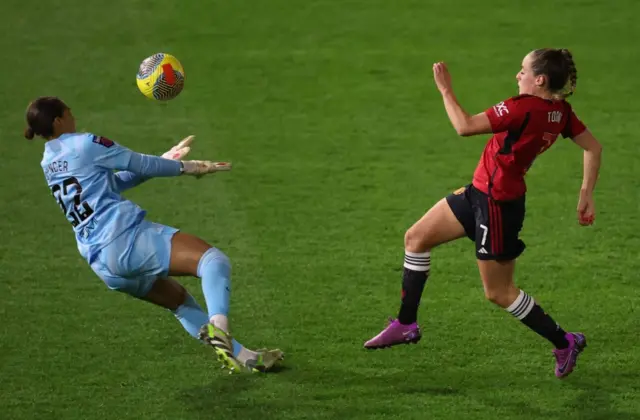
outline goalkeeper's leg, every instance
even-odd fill
[[[223,366],[233,371],[250,370],[267,370],[283,357],[281,353],[264,350],[254,351],[247,349],[223,331],[209,323],[209,318],[194,298],[180,283],[169,277],[164,277],[156,280],[147,294],[142,299],[163,307],[172,311],[185,330],[192,336],[214,347]]]
[[[283,357],[279,350],[271,352],[256,352],[248,350],[235,341],[230,334],[228,315],[229,311],[231,266],[228,257],[218,249],[211,246],[198,237],[178,232],[172,237],[169,269],[170,275],[190,275],[202,278],[202,287],[208,310],[208,319],[200,325],[199,337],[212,346],[225,366],[235,371],[245,368],[252,370],[266,370]],[[272,357],[275,353],[279,357]]]
[[[229,307],[229,276],[230,272],[228,259],[219,251],[197,238],[180,233],[177,229],[143,220],[140,224],[128,230],[107,246],[101,250],[91,267],[110,289],[119,291],[150,302],[172,311],[187,331],[193,336],[213,346],[223,365],[236,371],[249,367],[253,370],[270,367],[273,363],[272,353],[266,354],[247,350],[230,336],[227,316]],[[210,314],[206,314],[182,285],[167,276],[171,273],[178,275],[191,275],[201,277]]]

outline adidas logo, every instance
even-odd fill
[[[488,253],[483,246],[478,252],[481,254],[488,254]]]

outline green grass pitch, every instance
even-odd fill
[[[637,157],[640,111],[636,70],[640,65],[640,5],[636,0],[600,1],[347,0],[157,1],[127,0],[3,0],[0,135],[0,235],[0,419],[547,419],[640,420],[640,300],[638,290],[640,223]],[[464,240],[434,250],[432,273],[419,314],[424,336],[419,345],[374,352],[363,351],[361,343],[379,330],[399,306],[404,231],[438,199],[469,181],[487,138],[458,138],[448,122],[432,78],[431,63],[442,60],[449,64],[458,98],[469,113],[480,111],[516,93],[515,75],[524,54],[544,45],[572,49],[580,74],[573,106],[604,146],[603,165],[596,193],[597,223],[581,229],[574,214],[582,172],[582,152],[569,141],[560,141],[535,163],[528,176],[528,212],[522,237],[528,247],[517,266],[517,284],[532,295],[567,329],[585,331],[590,343],[573,375],[563,382],[555,379],[550,345],[484,299],[471,242]],[[78,118],[78,128],[102,134],[141,152],[159,154],[189,133],[197,136],[192,158],[234,161],[234,171],[203,179],[154,180],[127,194],[148,211],[149,218],[201,236],[228,253],[234,265],[231,321],[237,338],[250,347],[279,347],[287,352],[286,367],[274,375],[229,376],[220,371],[211,351],[188,337],[169,312],[107,290],[77,253],[72,232],[49,193],[39,166],[43,144],[22,140],[24,111],[30,99],[48,94],[64,97]],[[149,101],[136,90],[135,75],[140,60],[156,52],[170,52],[181,60],[187,73],[184,93],[169,104]],[[202,303],[199,281],[187,277],[185,284]]]

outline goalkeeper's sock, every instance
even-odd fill
[[[175,316],[189,334],[195,338],[199,338],[199,331],[201,327],[209,322],[208,316],[206,314],[192,296],[188,294],[184,302],[173,312]]]
[[[210,322],[207,315],[193,297],[189,293],[184,302],[173,312],[175,316],[189,334],[199,340],[199,331],[202,326]],[[256,358],[257,353],[245,348],[244,346],[234,339],[233,340],[233,356],[243,363],[247,360]],[[223,329],[223,327],[214,323],[217,327]]]
[[[197,270],[197,275],[202,279],[202,287],[207,307],[209,318],[213,324],[227,332],[228,332],[228,323],[227,318],[229,310],[231,265],[227,256],[216,248],[212,247],[204,253],[199,262]]]
[[[227,256],[216,248],[212,247],[203,254],[199,263],[197,273],[202,280],[202,287],[207,306],[209,317],[209,322],[229,334],[229,326],[228,317],[230,297],[230,287],[231,265]],[[253,352],[247,349],[234,339],[233,342],[234,346],[233,353],[236,358],[242,362],[241,358],[250,358],[254,356]]]

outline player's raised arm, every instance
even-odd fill
[[[488,116],[484,113],[473,115],[468,114],[461,106],[458,102],[452,89],[451,78],[445,63],[439,62],[433,65],[434,80],[442,96],[447,114],[456,132],[461,136],[468,136],[491,133],[492,129]]]
[[[160,157],[133,152],[129,149],[103,137],[93,136],[92,143],[88,145],[86,152],[92,159],[93,164],[108,169],[125,170],[146,178],[178,176],[182,174],[200,176],[218,171],[231,169],[231,164],[224,162],[198,161],[182,161],[167,159]]]
[[[141,176],[130,171],[119,171],[116,175],[116,184],[118,191],[122,192],[142,184],[150,178]],[[187,156],[191,149],[190,146],[194,138],[195,137],[191,135],[182,140],[161,156],[166,159],[177,160],[181,160]]]
[[[104,137],[92,135],[92,144],[87,144],[84,152],[86,156],[92,160],[92,163],[99,167],[115,170],[128,171],[146,178],[177,176],[182,173],[182,167],[181,162],[135,152]]]

